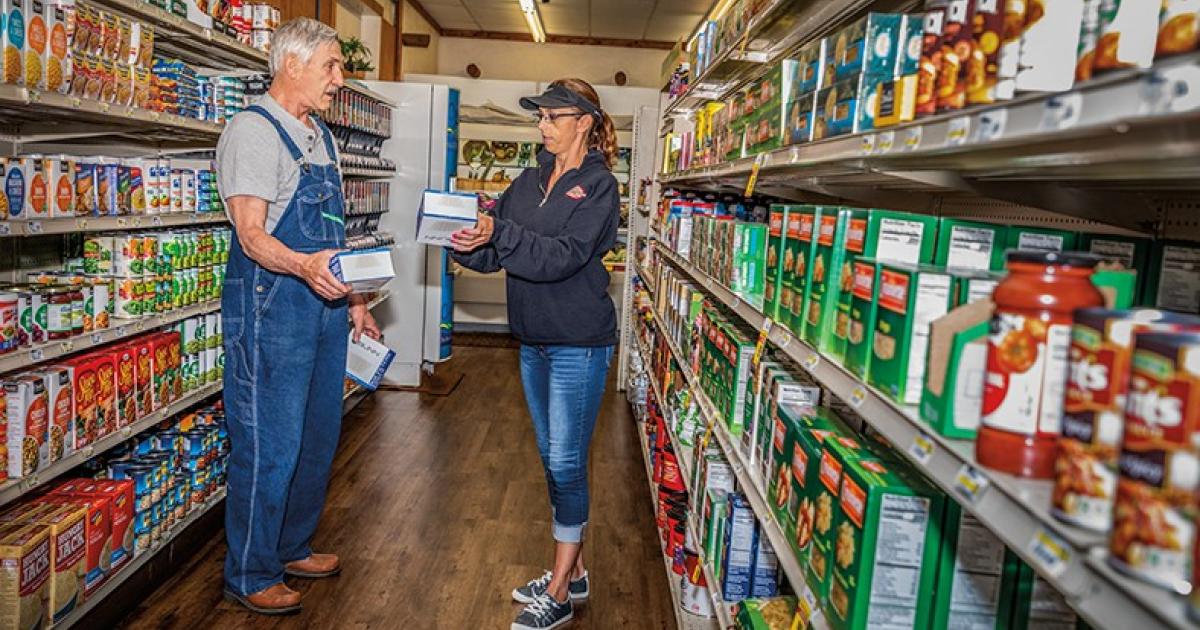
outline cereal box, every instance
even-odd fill
[[[812,540],[805,569],[807,581],[814,595],[825,608],[828,604],[833,571],[834,555],[837,532],[834,525],[844,472],[848,464],[862,457],[869,457],[869,452],[853,439],[835,432],[823,435],[818,461],[818,484],[810,491],[813,498],[812,517]]]
[[[888,625],[917,628],[927,627],[930,621],[930,593],[934,592],[940,553],[940,533],[945,499],[941,492],[905,473],[902,464],[872,457],[844,459],[844,470],[833,521],[834,538],[833,568],[828,597],[828,618],[833,629],[862,630]]]
[[[0,601],[4,602],[0,609],[0,628],[7,630],[26,630],[31,628],[48,627],[50,623],[50,612],[47,605],[49,582],[52,569],[49,529],[43,525],[30,525],[0,528]]]
[[[48,38],[46,15],[46,6],[43,0],[22,0],[22,5],[26,30],[23,65],[25,77],[25,86],[31,89],[45,90],[47,86],[43,63],[47,48]]]
[[[1112,503],[1117,489],[1117,462],[1124,419],[1124,405],[1129,384],[1128,378],[1136,334],[1151,331],[1200,330],[1200,318],[1153,310],[1113,311],[1102,309],[1081,309],[1075,314],[1070,351],[1070,370],[1067,382],[1051,512],[1061,520],[1096,531],[1107,531],[1112,522]]]
[[[155,408],[153,401],[153,384],[154,376],[153,353],[154,345],[148,335],[130,343],[134,353],[136,385],[136,417],[140,419],[148,416]]]
[[[834,343],[834,327],[842,290],[849,290],[852,279],[849,262],[846,258],[846,231],[853,211],[846,208],[823,207],[818,221],[816,238],[817,246],[813,257],[804,338],[811,345],[821,351],[831,353],[839,362],[846,346]]]
[[[25,477],[45,469],[49,464],[48,428],[49,412],[44,380],[39,376],[32,374],[24,374],[3,382],[6,395],[7,413],[7,444],[9,453],[8,470],[9,478]]]
[[[4,83],[15,85],[24,85],[25,77],[22,66],[24,53],[26,34],[23,0],[3,0],[0,4],[0,9],[5,13],[4,27],[2,35],[3,51],[3,77]]]
[[[114,431],[116,427],[116,364],[114,354],[110,351],[101,351],[94,355],[94,367],[96,375],[97,389],[96,412],[96,435],[97,439],[105,437]]]
[[[951,276],[937,268],[885,263],[880,268],[878,307],[872,341],[872,355],[868,372],[868,381],[900,403],[910,405],[919,404],[926,365],[930,323],[948,312],[951,302]]]
[[[110,503],[111,531],[109,570],[114,573],[118,571],[133,559],[134,545],[134,533],[133,529],[134,505],[133,482],[129,480],[105,480],[87,484],[81,489],[80,494],[91,495],[108,498]]]
[[[125,344],[115,348],[111,351],[115,362],[116,386],[116,404],[115,429],[122,428],[136,422],[139,418],[137,404],[136,348],[131,344]]]
[[[1161,4],[1134,0],[1101,0],[1099,7],[1099,32],[1093,68],[1096,72],[1128,67],[1149,68],[1153,62],[1157,38]]]
[[[1016,91],[1064,91],[1070,89],[1075,79],[1075,64],[1083,13],[1083,0],[1061,0],[1054,2],[1041,2],[1030,5],[1038,8],[1041,12],[1027,11],[1020,37],[1020,59],[1016,76]]]
[[[948,630],[954,628],[979,628],[987,630],[1006,630],[1013,615],[1013,599],[1018,589],[1022,562],[1000,539],[954,501],[945,501],[945,512],[942,530],[939,572],[931,627],[936,630]]]
[[[996,271],[1003,270],[1005,263],[1005,246],[1007,231],[1005,226],[946,218],[942,218],[938,220],[937,235],[937,248],[933,261],[935,265],[957,270]]]
[[[111,561],[111,502],[109,498],[97,495],[79,494],[80,489],[91,480],[84,480],[64,483],[41,499],[43,502],[81,505],[87,509],[85,524],[86,552],[84,565],[83,588],[84,598],[88,597],[103,584],[107,576]]]
[[[45,51],[44,60],[46,76],[46,87],[49,91],[64,94],[69,93],[73,74],[72,65],[72,53],[69,43],[72,16],[74,9],[60,1],[50,0],[47,5],[45,14],[46,18],[48,39]]]
[[[1197,508],[1195,490],[1198,477],[1196,435],[1200,412],[1200,334],[1178,333],[1142,333],[1135,337],[1125,414],[1124,432],[1118,464],[1119,476],[1112,531],[1109,543],[1110,561],[1128,574],[1158,585],[1183,592],[1190,586]]]
[[[52,572],[50,577],[49,600],[53,623],[62,622],[83,600],[84,586],[83,581],[86,573],[87,553],[87,507],[75,504],[56,504],[56,509],[39,517],[38,523],[49,528]]]
[[[1165,0],[1162,4],[1159,20],[1155,57],[1162,57],[1190,52],[1200,47],[1200,8],[1194,0]]]
[[[32,220],[50,218],[49,192],[49,181],[46,169],[46,162],[39,156],[26,156],[19,159],[26,187],[24,215],[28,219]]]
[[[947,8],[950,0],[925,0],[924,9],[922,50],[919,64],[915,110],[917,117],[935,114],[937,110],[937,88],[941,66],[941,51]]]
[[[42,371],[46,390],[49,414],[49,456],[51,464],[73,453],[75,449],[74,396],[70,370],[64,366],[52,366]]]
[[[66,156],[54,156],[45,159],[45,169],[47,184],[47,193],[49,200],[49,213],[52,218],[74,217],[76,167],[73,159]]]

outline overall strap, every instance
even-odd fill
[[[333,136],[330,130],[319,116],[315,115],[309,116],[316,124],[321,131],[325,144],[328,157],[330,161],[336,162],[337,158],[337,152],[333,140]]]
[[[245,111],[257,113],[267,119],[275,128],[295,162],[299,164],[306,164],[303,154],[299,148],[294,142],[278,120],[260,105],[255,105],[246,109]]]

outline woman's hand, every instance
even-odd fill
[[[493,217],[487,214],[479,213],[475,227],[462,229],[452,234],[451,238],[453,250],[460,252],[469,252],[490,242],[494,229],[494,222]]]

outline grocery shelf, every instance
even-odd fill
[[[389,299],[390,295],[390,292],[385,290],[380,292],[372,299],[367,303],[368,310],[372,309]]]
[[[109,578],[103,586],[89,597],[62,621],[55,624],[55,627],[64,629],[76,626],[100,603],[115,592],[118,588],[134,575],[152,558],[159,552],[170,545],[173,540],[211,510],[223,503],[227,491],[223,488],[216,492],[202,505],[195,508],[169,531],[164,536],[158,543],[154,543],[150,548],[137,556],[117,573]]]
[[[779,326],[772,325],[767,338],[775,347],[798,363],[829,393],[845,402],[917,469],[967,509],[1064,596],[1087,621],[1098,627],[1194,627],[1184,616],[1184,601],[1112,571],[1096,559],[1104,555],[1106,536],[1061,523],[1049,514],[1052,481],[1022,479],[987,469],[975,463],[973,441],[948,439],[928,429],[914,408],[899,405]],[[761,330],[768,318],[662,244],[654,244],[660,256],[752,327]],[[741,458],[719,421],[715,435],[732,458]],[[707,413],[716,413],[703,395],[699,398]],[[737,475],[754,481],[754,471],[742,471]],[[763,498],[747,489],[752,505]],[[777,533],[778,527],[767,527],[768,535]]]
[[[376,178],[388,178],[395,177],[398,172],[396,169],[380,169],[346,166],[342,166],[341,171],[342,175],[346,176]]]
[[[62,340],[50,341],[0,356],[0,374],[28,367],[41,362],[58,358],[130,337],[198,315],[220,311],[220,299],[184,307],[168,312],[134,320],[113,319],[109,328]]]
[[[107,9],[116,11],[155,27],[156,48],[203,64],[208,67],[223,66],[230,68],[251,69],[266,72],[268,68],[268,54],[241,43],[235,38],[201,26],[142,0],[94,0],[95,4]]]
[[[394,108],[400,107],[396,102],[372,90],[358,80],[351,79],[347,79],[344,83],[343,87],[362,95]]]
[[[207,213],[177,213],[144,215],[69,217],[0,222],[0,237],[10,237],[122,230],[143,229],[228,223],[228,219],[224,212],[211,212]]]
[[[1162,60],[1149,70],[1131,69],[1104,75],[1064,93],[1023,95],[1013,100],[936,116],[899,126],[785,147],[753,157],[659,176],[663,183],[701,187],[744,189],[756,161],[761,166],[756,190],[785,198],[815,194],[887,207],[928,211],[935,198],[960,196],[1003,200],[1142,232],[1154,232],[1158,215],[1153,197],[1145,194],[1196,190],[1200,175],[1200,103],[1200,53]]]
[[[6,505],[52,481],[87,461],[93,457],[119,446],[131,437],[151,428],[222,390],[222,384],[218,382],[209,384],[185,394],[178,400],[125,427],[120,429],[90,445],[79,450],[52,464],[47,468],[32,475],[8,481],[0,486],[0,506]]]

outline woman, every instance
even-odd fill
[[[535,111],[545,148],[538,157],[538,166],[522,173],[504,193],[490,214],[481,213],[476,226],[453,235],[454,258],[466,267],[483,272],[507,271],[508,325],[521,344],[521,377],[548,485],[552,509],[555,556],[554,569],[513,591],[514,599],[527,605],[512,626],[513,630],[544,630],[561,626],[573,619],[573,604],[586,601],[590,589],[580,550],[588,517],[588,451],[617,337],[615,308],[608,294],[609,276],[601,261],[606,252],[615,247],[619,220],[619,187],[610,170],[618,152],[613,122],[601,108],[595,89],[580,79],[556,80],[542,95],[520,99],[522,107]]]

